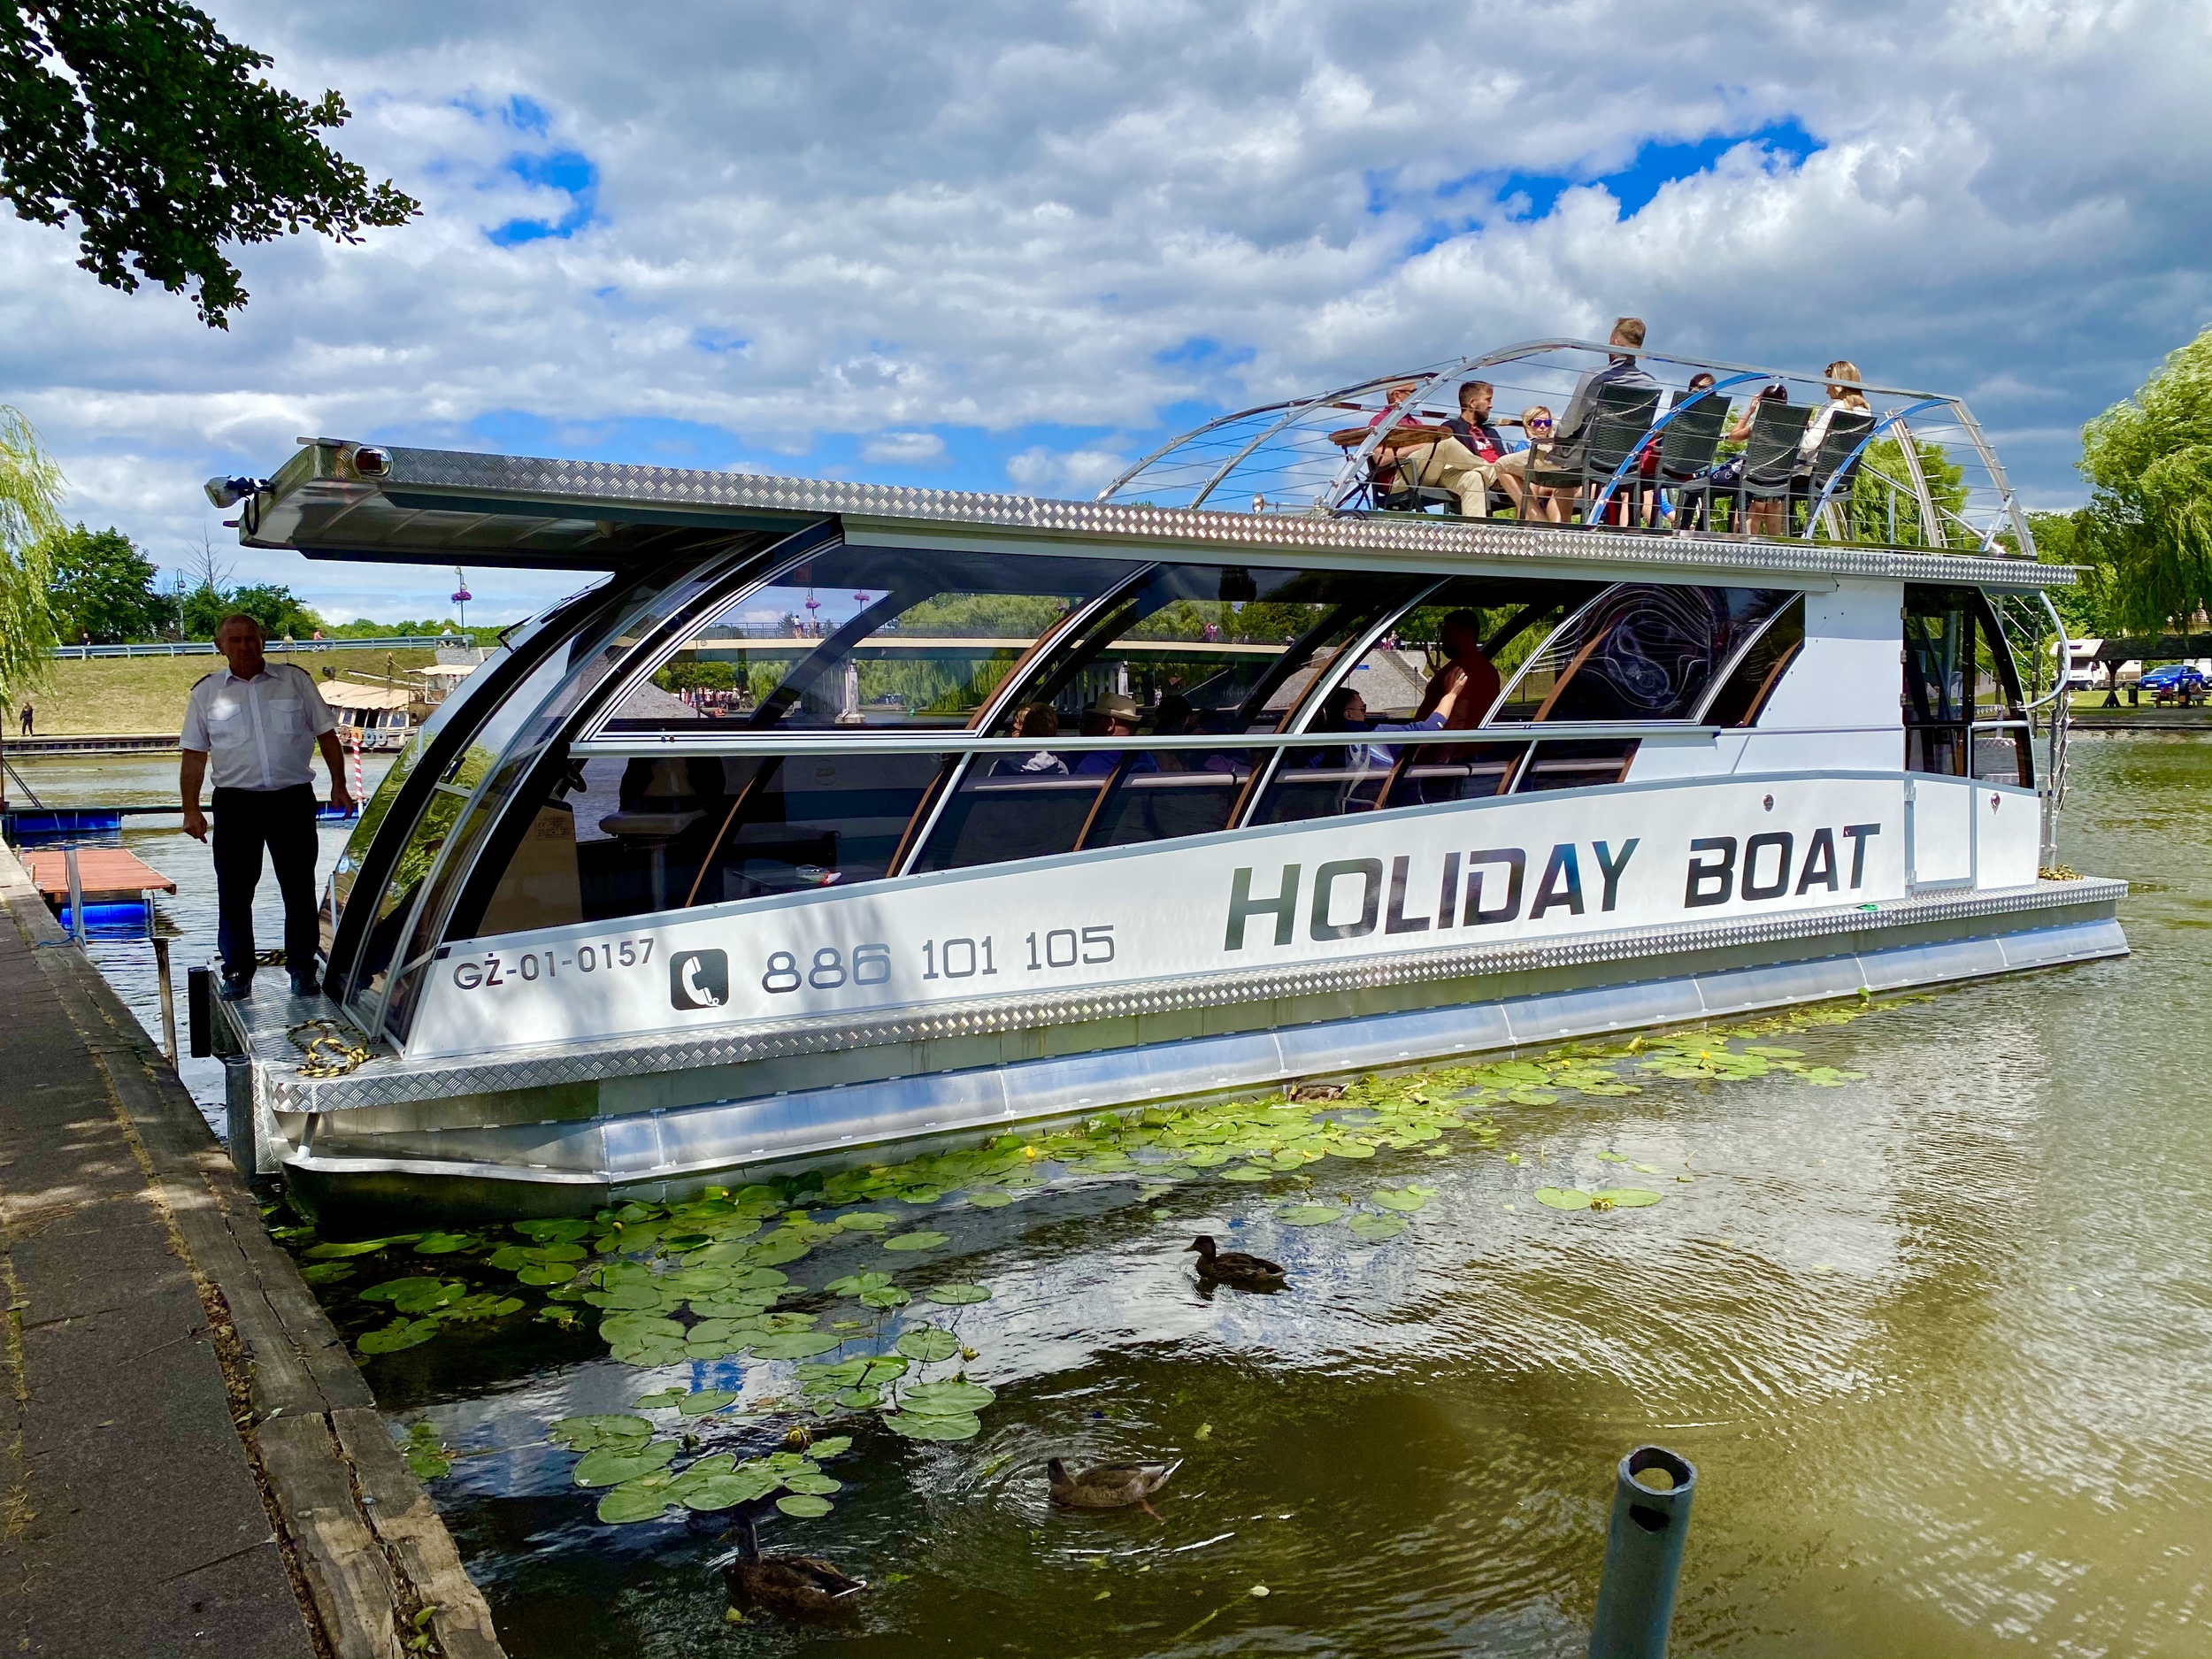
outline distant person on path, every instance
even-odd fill
[[[251,905],[266,849],[284,901],[286,960],[294,996],[314,996],[320,989],[315,967],[319,941],[314,877],[318,840],[311,762],[319,746],[331,775],[331,805],[343,811],[351,807],[334,721],[306,670],[266,663],[262,626],[251,616],[235,612],[219,624],[215,642],[229,665],[200,680],[189,694],[181,734],[180,789],[185,831],[196,839],[207,840],[210,826],[198,802],[211,762],[215,821],[212,850],[217,879],[223,998],[235,1002],[248,995],[257,964]]]
[[[33,704],[27,700],[20,711],[19,718],[20,735],[24,737],[35,736],[35,709]]]

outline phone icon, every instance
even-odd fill
[[[671,1001],[679,1010],[726,1006],[729,998],[727,955],[720,949],[678,953],[670,959]]]

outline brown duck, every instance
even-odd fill
[[[1198,1254],[1197,1271],[1202,1279],[1246,1288],[1281,1289],[1286,1280],[1286,1270],[1278,1263],[1241,1252],[1219,1252],[1211,1235],[1199,1235],[1184,1252]]]
[[[1071,1509],[1106,1509],[1139,1507],[1160,1519],[1148,1501],[1164,1486],[1181,1462],[1098,1465],[1071,1475],[1062,1459],[1054,1456],[1047,1464],[1052,1502]]]
[[[762,1555],[751,1521],[740,1525],[738,1555],[724,1567],[725,1579],[733,1603],[741,1601],[792,1617],[818,1617],[845,1610],[867,1582],[852,1578],[822,1559],[791,1554]]]

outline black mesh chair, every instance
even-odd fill
[[[1798,502],[1803,504],[1806,534],[1810,535],[1814,505],[1836,480],[1831,499],[1849,500],[1860,456],[1860,447],[1874,426],[1876,418],[1872,413],[1839,408],[1832,414],[1820,446],[1808,465],[1800,471],[1794,481],[1792,517],[1794,520]],[[1848,467],[1845,476],[1839,479],[1837,474]]]
[[[1602,487],[1622,465],[1651,427],[1663,392],[1659,388],[1610,384],[1601,387],[1578,434],[1556,444],[1542,461],[1531,466],[1525,481],[1537,488],[1574,489],[1578,499]]]
[[[1751,501],[1784,500],[1790,495],[1798,467],[1799,449],[1811,411],[1808,406],[1789,404],[1778,398],[1757,398],[1739,465],[1711,472],[1680,486],[1681,493],[1709,511],[1711,497],[1717,494],[1734,497],[1730,529],[1737,534],[1745,533],[1747,503]]]
[[[1711,466],[1729,418],[1728,398],[1708,391],[1677,407],[1663,430],[1656,468],[1648,482],[1659,488],[1679,491],[1694,481]],[[1678,511],[1676,528],[1681,528],[1687,511]]]

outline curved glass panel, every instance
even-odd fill
[[[1621,583],[1609,589],[1546,641],[1501,698],[1489,723],[1688,720],[1726,664],[1779,608],[1796,596],[1795,590],[1690,587],[1653,583]]]

